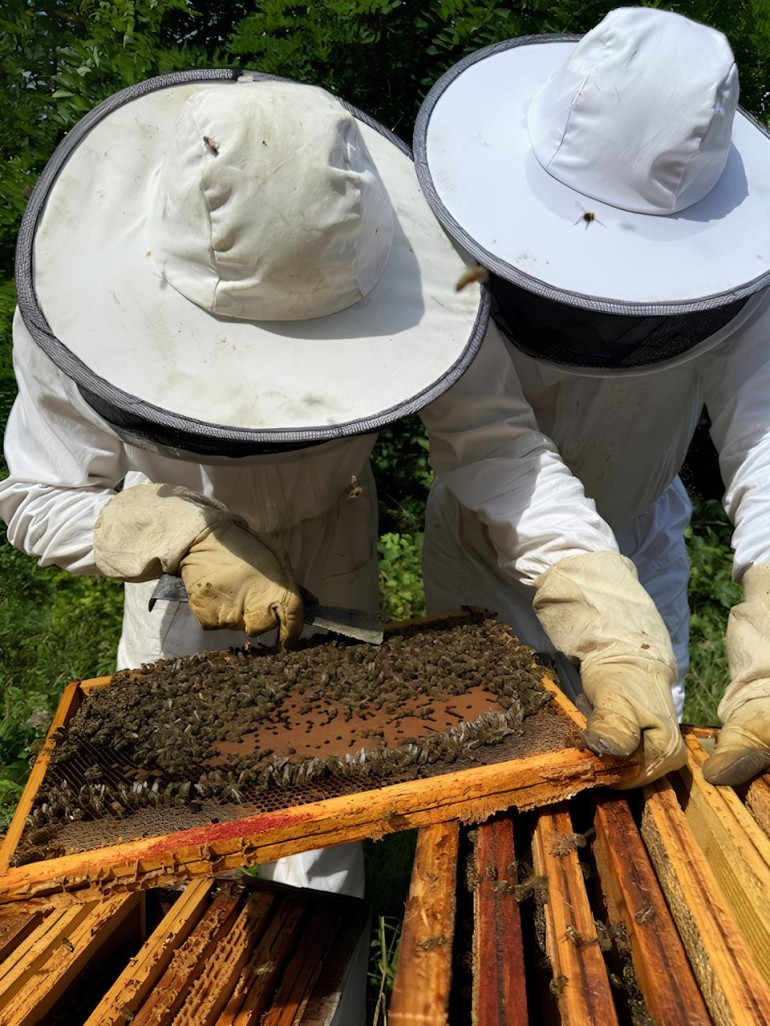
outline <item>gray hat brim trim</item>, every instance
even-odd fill
[[[653,303],[629,302],[561,289],[522,271],[485,248],[469,235],[446,208],[437,191],[427,157],[427,133],[432,112],[447,88],[471,66],[496,54],[516,47],[537,44],[576,42],[582,38],[579,34],[547,34],[523,36],[489,45],[465,57],[445,73],[430,89],[418,113],[413,136],[413,149],[416,172],[425,197],[434,213],[449,235],[480,264],[500,277],[547,299],[599,312],[643,316],[662,316],[713,309],[750,296],[770,286],[770,270],[736,288],[705,296],[699,299]],[[770,131],[748,112],[738,106],[738,113],[770,140]]]
[[[194,454],[243,456],[300,447],[339,438],[373,432],[403,417],[416,413],[448,390],[464,374],[479,350],[489,320],[490,296],[486,289],[481,289],[479,307],[468,342],[460,356],[441,378],[405,401],[368,417],[337,424],[295,429],[250,429],[229,427],[175,414],[120,389],[96,374],[55,336],[40,306],[34,284],[34,237],[49,193],[59,173],[73,151],[97,123],[124,104],[155,90],[196,82],[237,80],[244,72],[232,69],[199,69],[156,76],[111,95],[77,123],[58,146],[36,183],[21,223],[16,252],[16,280],[18,309],[33,339],[62,371],[78,385],[80,392],[92,408],[113,426],[118,434],[132,444],[178,448]],[[378,122],[344,100],[339,100],[348,111],[411,158],[409,146]],[[289,80],[257,72],[246,73],[255,80]]]

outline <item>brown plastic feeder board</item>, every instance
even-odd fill
[[[389,1022],[393,1026],[518,1026],[654,1023],[658,1026],[759,1026],[770,1023],[770,841],[762,825],[770,789],[767,776],[751,785],[743,800],[732,788],[709,786],[702,777],[703,746],[715,732],[685,728],[689,759],[685,769],[631,795],[585,793],[571,802],[525,814],[513,812],[498,815],[471,831],[456,824],[439,824],[420,830]]]
[[[616,783],[635,768],[633,761],[597,757],[587,750],[570,748],[373,788],[362,781],[360,791],[293,805],[266,812],[231,816],[225,820],[147,837],[123,838],[114,843],[17,866],[11,864],[56,743],[56,730],[71,719],[87,692],[109,686],[111,677],[72,682],[65,690],[45,744],[35,762],[29,780],[0,851],[0,904],[67,890],[103,894],[182,882],[201,876],[270,861],[281,856],[451,820],[479,823],[494,813],[511,807],[524,811],[567,799],[586,789]],[[554,697],[546,709],[573,732],[584,727],[584,719],[544,670],[541,683]],[[435,624],[441,617],[409,622],[406,626]]]
[[[190,883],[178,892],[148,891],[119,894],[99,900],[74,900],[63,906],[42,898],[0,909],[0,1022],[5,1026],[150,1026],[257,1026],[329,1026],[352,955],[368,919],[365,903],[355,898],[300,890],[258,880],[245,882],[208,878]]]

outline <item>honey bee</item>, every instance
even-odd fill
[[[591,944],[598,942],[598,938],[587,938],[579,933],[572,923],[568,923],[565,930],[565,935],[574,945],[578,947]]]
[[[346,494],[348,500],[357,498],[363,494],[364,490],[358,481],[357,477],[354,473],[351,478],[351,482]]]
[[[573,224],[578,225],[582,221],[585,226],[586,231],[590,225],[594,223],[604,226],[603,222],[601,222],[593,211],[586,210],[576,200],[576,205],[581,209],[582,213]]]
[[[219,147],[217,143],[212,139],[208,136],[204,136],[203,141],[208,150],[216,157],[219,153]]]
[[[69,938],[64,935],[61,939],[61,943],[64,948],[70,953],[74,952],[75,948],[73,944]]]
[[[484,285],[488,280],[490,274],[485,268],[477,264],[467,268],[456,282],[455,291],[459,292],[468,285],[477,282]]]

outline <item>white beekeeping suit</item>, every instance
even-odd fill
[[[447,231],[490,271],[493,312],[538,425],[552,440],[614,533],[621,553],[631,558],[669,628],[678,664],[676,702],[681,715],[688,658],[687,557],[683,534],[691,509],[678,475],[705,402],[725,484],[725,508],[734,523],[735,578],[746,586],[746,601],[732,612],[727,637],[732,682],[719,709],[726,726],[705,772],[716,783],[738,783],[770,764],[770,664],[767,626],[770,553],[770,406],[766,381],[770,362],[770,200],[768,132],[737,107],[738,77],[732,52],[723,34],[670,12],[631,7],[615,10],[583,38],[556,36],[518,38],[471,54],[435,84],[418,117],[414,156],[424,191]],[[507,561],[494,526],[472,511],[462,493],[462,475],[451,472],[432,491],[427,510],[424,567],[429,608],[453,606],[458,591],[494,608],[537,647],[549,645],[532,610],[535,575]]]

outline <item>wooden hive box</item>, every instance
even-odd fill
[[[437,824],[420,830],[400,950],[399,965],[388,1021],[391,1026],[503,1026],[653,1024],[657,1026],[759,1026],[770,1021],[770,781],[764,777],[739,793],[707,784],[700,769],[706,754],[701,743],[715,732],[684,729],[689,758],[683,770],[637,793],[587,792],[572,801],[526,814],[502,813],[471,831],[457,823]]]
[[[283,796],[281,804],[266,811],[249,810],[247,805],[192,827],[163,832],[156,829],[151,836],[130,836],[130,823],[121,822],[112,842],[22,865],[12,864],[57,742],[57,729],[68,723],[87,694],[110,686],[111,677],[72,682],[66,689],[0,852],[0,903],[66,890],[109,892],[175,883],[247,865],[254,865],[286,855],[452,819],[475,822],[510,806],[523,811],[566,799],[587,788],[616,783],[634,766],[628,760],[600,759],[587,750],[571,747],[388,785],[361,782],[361,790],[297,804]],[[548,715],[577,738],[585,720],[560,691],[547,671],[541,670],[542,685],[553,697],[547,708]],[[429,628],[448,618],[438,617],[395,626],[392,630]]]
[[[301,1026],[329,1026],[337,1006],[341,987],[355,947],[367,921],[366,904],[358,899],[290,888],[267,882],[207,878],[196,881],[175,892],[150,890],[85,901],[75,898],[65,902],[38,898],[0,911],[0,1022],[5,1026],[151,1026]]]

